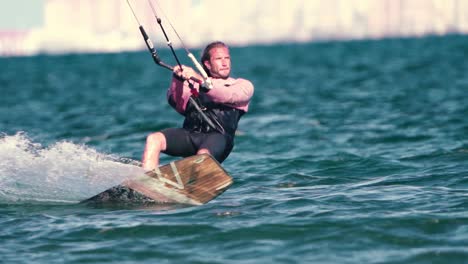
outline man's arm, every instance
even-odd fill
[[[191,92],[189,87],[189,83],[181,78],[174,74],[172,79],[171,84],[167,92],[167,99],[170,105],[179,113],[183,115],[185,114],[186,106],[189,99],[191,95]]]
[[[230,78],[226,80],[220,79],[212,79],[213,83],[213,89],[207,91],[206,95],[210,98],[215,102],[224,104],[247,112],[249,103],[252,96],[254,92],[254,88],[253,84],[249,81],[241,78],[237,79]]]

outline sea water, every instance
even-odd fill
[[[18,58],[0,58],[0,220],[1,262],[8,263],[468,263],[468,38],[464,36],[436,37],[235,47],[231,49],[233,76],[250,79],[256,87],[250,110],[241,120],[234,150],[222,166],[233,176],[235,183],[222,195],[205,205],[194,207],[164,205],[152,207],[89,207],[77,202],[117,184],[130,175],[138,173],[146,135],[164,128],[180,126],[183,118],[167,104],[165,96],[171,73],[153,64],[148,53],[42,55]],[[170,53],[163,47],[160,55],[167,63],[175,64]],[[183,52],[177,50],[184,64],[190,65]],[[172,161],[172,157],[162,156],[162,163]]]

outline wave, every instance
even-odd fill
[[[84,145],[79,145],[65,141],[57,142],[46,148],[39,143],[33,142],[24,132],[18,132],[14,135],[0,135],[0,203],[76,203],[120,183],[125,179],[143,172],[138,162],[109,154],[104,154]]]

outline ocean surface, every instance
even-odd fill
[[[446,36],[437,37],[232,47],[233,75],[251,80],[256,88],[249,112],[241,120],[234,151],[222,165],[236,181],[225,193],[205,205],[194,207],[176,205],[92,207],[77,203],[117,184],[138,172],[146,137],[150,132],[181,125],[183,119],[166,103],[165,96],[171,73],[155,65],[146,51],[111,54],[42,55],[30,57],[0,58],[0,263],[468,263],[468,36]],[[167,63],[176,64],[166,46],[159,53]],[[177,50],[183,64],[191,65],[183,51]],[[163,156],[161,162],[166,163],[177,158]]]

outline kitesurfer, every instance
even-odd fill
[[[240,118],[249,110],[249,104],[254,92],[254,86],[249,80],[231,77],[231,60],[229,48],[224,42],[216,41],[207,45],[202,54],[201,61],[204,69],[207,73],[212,84],[212,89],[207,89],[189,78],[203,79],[193,68],[183,65],[174,67],[172,81],[167,93],[168,102],[178,113],[182,114],[185,118],[182,128],[169,128],[152,133],[147,136],[142,165],[145,170],[153,170],[159,166],[160,152],[170,155],[185,157],[197,154],[209,153],[220,163],[226,159],[234,147],[234,137]],[[196,105],[189,100],[191,96],[196,99]]]

